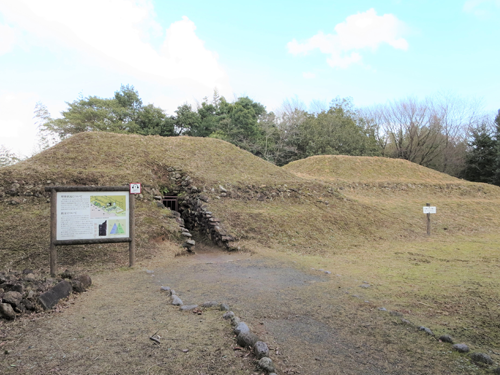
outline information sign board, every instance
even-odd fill
[[[434,206],[424,206],[423,209],[423,213],[426,214],[435,214],[436,212],[436,207]]]
[[[129,238],[129,192],[125,191],[78,191],[76,192],[57,192],[56,233],[56,240],[79,240],[125,238]]]

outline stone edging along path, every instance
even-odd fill
[[[268,346],[265,342],[261,341],[259,337],[252,332],[246,323],[242,321],[230,310],[228,304],[220,303],[214,301],[204,302],[199,306],[195,304],[186,306],[173,289],[163,286],[159,289],[171,298],[171,304],[180,307],[180,311],[191,311],[201,313],[200,307],[203,308],[218,308],[222,311],[224,311],[222,318],[226,320],[230,320],[233,327],[234,334],[237,335],[236,340],[237,344],[242,348],[247,348],[252,351],[256,359],[256,364],[260,369],[264,371],[269,375],[276,375],[276,369],[273,362],[269,357],[269,350]],[[156,341],[154,337],[151,340]]]
[[[226,304],[212,301],[204,303],[200,305],[185,305],[174,290],[169,287],[163,286],[159,289],[171,298],[172,305],[179,306],[180,311],[191,311],[201,314],[202,310],[199,308],[218,308],[225,313],[221,316],[231,322],[236,339],[237,344],[241,347],[250,349],[254,355],[257,367],[269,375],[276,375],[276,369],[274,363],[269,357],[269,349],[267,344],[259,339],[259,337],[252,332],[246,323],[240,320],[229,308]],[[422,332],[441,342],[451,344],[451,349],[462,354],[468,354],[469,359],[476,364],[486,368],[495,364],[488,354],[477,352],[468,353],[471,352],[467,344],[461,343],[456,344],[451,336],[447,335],[442,335],[438,337],[427,327],[417,325],[404,318],[402,313],[395,311],[388,311],[383,306],[378,309],[382,312],[387,312],[392,316],[397,317],[400,321],[400,323],[415,328],[417,332]],[[500,374],[500,366],[489,370],[496,374]],[[371,286],[366,282],[359,286],[366,289]],[[331,274],[331,272],[323,270],[316,270],[327,274]],[[352,297],[361,298],[357,294]]]
[[[424,326],[419,326],[404,318],[402,313],[397,311],[390,311],[389,315],[400,318],[400,323],[408,326],[418,328],[418,330],[423,332],[441,342],[452,344],[452,350],[462,354],[469,353],[470,349],[466,343],[459,343],[455,344],[454,340],[451,336],[446,334],[436,338],[432,330]],[[469,358],[475,363],[484,366],[494,365],[494,363],[491,357],[485,353],[473,352],[469,354]],[[364,280],[360,287],[366,289],[372,286]],[[496,367],[492,372],[496,374],[500,374],[500,367]],[[378,310],[386,313],[388,310],[383,307],[379,307]],[[353,294],[352,297],[359,298],[361,296]],[[328,272],[329,271],[319,270],[320,271]]]

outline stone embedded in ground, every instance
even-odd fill
[[[465,353],[469,352],[469,348],[466,344],[460,343],[461,344],[456,344],[452,346],[452,349],[457,351],[461,353]]]
[[[8,303],[13,306],[15,307],[15,306],[19,305],[22,299],[22,294],[16,291],[8,291],[10,292],[6,292],[3,297],[3,302]]]
[[[169,287],[161,286],[160,289],[162,291],[164,291],[168,292],[172,289]]]
[[[153,270],[146,270],[146,273],[151,274],[155,273],[154,272]]]
[[[453,338],[449,335],[443,335],[439,337],[439,339],[440,341],[448,343],[453,344],[454,342]]]
[[[403,324],[412,325],[412,324],[409,320],[402,318],[401,321]]]
[[[61,272],[61,278],[66,279],[72,279],[73,277],[73,273],[70,271],[66,269],[62,274]]]
[[[233,318],[235,316],[233,312],[231,311],[229,311],[223,314],[223,318],[227,320]]]
[[[171,297],[172,296],[173,296],[177,294],[175,291],[176,290],[171,289],[169,293]]]
[[[199,306],[197,305],[184,305],[180,307],[180,310],[183,311],[190,311],[195,309]]]
[[[92,284],[92,281],[89,275],[85,274],[82,274],[75,278],[77,280],[81,282],[83,287],[85,290],[89,288]]]
[[[241,321],[239,317],[235,316],[234,315],[231,319],[231,323],[233,327],[236,327]]]
[[[260,359],[264,357],[268,357],[269,355],[269,349],[266,343],[262,341],[258,341],[253,345],[254,347],[254,353],[257,359]]]
[[[272,361],[269,357],[262,357],[258,362],[258,366],[264,370],[268,372],[273,372],[275,369],[274,365]]]
[[[234,328],[234,332],[237,336],[238,335],[243,332],[250,332],[250,330],[246,323],[242,322],[241,322]]]
[[[387,311],[388,310],[384,307],[381,307],[377,310],[383,311]]]
[[[434,334],[429,328],[422,326],[421,327],[420,325],[419,330],[426,332],[429,335],[434,336]]]
[[[16,284],[18,283],[14,284],[13,284],[9,286],[10,291],[20,292],[18,293],[23,294],[24,294],[24,286],[21,284]]]
[[[36,310],[36,305],[31,301],[27,299],[23,299],[21,302],[22,305],[24,305],[26,309],[32,311]]]
[[[390,311],[389,314],[393,316],[401,317],[404,315],[400,312],[396,311]]]
[[[181,299],[176,295],[172,295],[172,305],[179,306],[183,305],[183,303]]]
[[[363,284],[361,285],[360,286],[360,287],[364,288],[368,288],[371,286],[368,284]]]
[[[249,347],[254,346],[254,344],[260,340],[259,337],[254,334],[250,332],[240,332],[237,337],[237,344],[242,347]]]
[[[68,281],[64,280],[57,284],[52,288],[43,294],[38,298],[44,309],[50,309],[57,304],[60,299],[68,297],[72,291],[72,286]]]
[[[489,355],[483,353],[479,353],[475,352],[477,353],[472,353],[470,354],[470,358],[475,362],[483,363],[488,365],[492,365],[493,364],[493,360],[492,359]]]
[[[78,293],[82,293],[86,290],[85,289],[80,281],[76,280],[70,280],[71,285],[74,292]]]
[[[208,302],[204,302],[201,306],[201,307],[206,308],[210,308],[218,305],[218,302],[214,301],[206,301]]]
[[[223,303],[224,304],[220,304],[220,310],[223,311],[229,311],[229,309],[230,309],[228,305]]]
[[[12,307],[9,303],[0,303],[0,316],[10,320],[12,320],[14,319],[16,315]]]

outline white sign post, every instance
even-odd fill
[[[436,213],[436,207],[434,206],[430,206],[430,203],[426,203],[426,206],[423,207],[423,213],[426,214],[427,214],[427,234],[429,237],[431,233],[430,224],[430,215]]]

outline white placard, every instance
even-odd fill
[[[130,194],[140,194],[141,192],[141,184],[139,183],[132,183],[128,186],[130,186],[130,191],[129,189]]]
[[[434,206],[424,206],[423,209],[423,213],[426,214],[435,214],[436,212],[436,207]]]
[[[129,193],[125,191],[114,191],[112,192],[57,192],[57,240],[74,240],[116,238],[125,238],[129,237]]]

